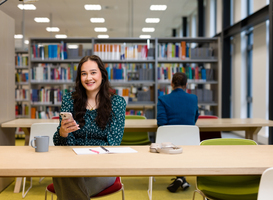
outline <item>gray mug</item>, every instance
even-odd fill
[[[49,142],[49,136],[35,136],[34,139],[31,140],[31,145],[34,149],[35,147],[35,152],[48,152]],[[34,147],[33,142],[35,142],[35,146]]]

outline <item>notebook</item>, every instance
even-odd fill
[[[100,147],[95,147],[93,148],[73,148],[73,150],[77,155],[94,154],[112,154],[129,153],[137,153],[137,151],[129,147],[116,147],[118,148],[105,147],[108,151],[108,152],[103,149]]]

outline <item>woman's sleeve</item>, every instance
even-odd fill
[[[110,125],[110,131],[107,136],[107,140],[109,145],[113,146],[117,146],[120,145],[123,135],[124,132],[125,118],[126,103],[123,97],[117,96],[117,95],[113,97],[112,102],[112,109],[113,113],[112,118]]]
[[[159,126],[166,125],[168,121],[167,120],[167,116],[165,108],[162,102],[162,99],[160,98],[158,98],[157,111],[157,125]]]
[[[58,125],[57,130],[55,133],[53,137],[53,141],[55,146],[61,146],[74,145],[75,139],[73,134],[71,133],[68,134],[68,137],[64,137],[60,136],[59,132],[61,125],[62,118],[59,114],[59,127]],[[61,112],[69,112],[73,113],[73,102],[72,98],[71,93],[68,93],[63,96],[61,107]]]

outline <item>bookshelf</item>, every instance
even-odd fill
[[[156,38],[156,46],[157,44],[156,52],[157,58],[156,62],[157,68],[156,76],[157,81],[156,84],[159,95],[169,94],[171,91],[171,85],[172,73],[179,72],[185,72],[188,78],[187,92],[190,93],[196,94],[198,98],[198,104],[201,114],[221,116],[221,81],[220,77],[221,71],[219,52],[220,46],[219,38]],[[155,102],[157,104],[157,97]]]
[[[31,89],[30,92],[31,118],[51,118],[54,116],[58,116],[61,104],[62,95],[67,92],[72,91],[76,74],[77,66],[81,58],[86,55],[91,55],[92,43],[92,38],[69,38],[65,39],[45,38],[31,38],[29,44],[30,66],[29,64],[30,78],[29,76]]]
[[[125,38],[115,38],[105,39],[93,38],[93,43],[94,54],[102,58],[108,72],[109,78],[111,85],[118,95],[123,96],[127,102],[126,114],[144,114],[148,118],[155,118],[155,102],[154,100],[156,95],[155,86],[155,59],[154,55],[155,39]]]
[[[60,108],[61,98],[62,94],[73,89],[77,64],[83,56],[94,54],[101,57],[108,72],[111,85],[116,93],[124,97],[127,102],[126,110],[128,114],[144,114],[148,118],[156,118],[156,108],[158,95],[166,94],[170,92],[170,83],[172,76],[171,74],[177,71],[183,71],[189,76],[188,83],[188,91],[197,95],[199,99],[199,107],[203,114],[211,114],[221,116],[220,107],[221,98],[220,93],[221,83],[219,77],[221,70],[219,59],[219,40],[216,38],[153,38],[149,39],[133,38],[110,38],[106,39],[94,38],[68,38],[64,39],[46,38],[31,38],[29,49],[30,60],[29,69],[30,92],[32,97],[30,101],[30,105],[31,109],[35,108],[38,111],[56,111]],[[55,49],[56,53],[48,53],[49,49]],[[186,52],[182,59],[182,50]],[[77,45],[71,49],[70,46]],[[43,97],[41,101],[41,93]]]
[[[16,49],[15,52],[15,117],[18,118],[29,118],[30,116],[30,106],[29,102],[30,98],[29,87],[29,63],[28,50],[26,49]]]

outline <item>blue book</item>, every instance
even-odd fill
[[[52,59],[52,45],[48,45],[48,59]]]

